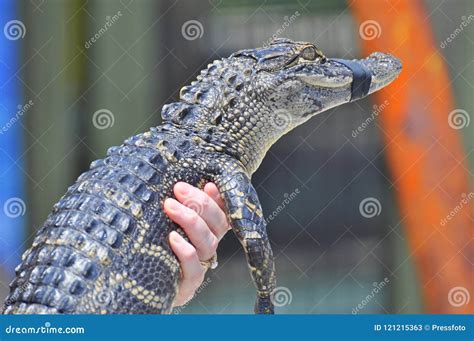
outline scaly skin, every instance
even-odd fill
[[[350,101],[353,94],[351,69],[335,60],[327,59],[310,43],[278,40],[268,47],[240,51],[229,57],[210,64],[192,84],[181,89],[179,102],[168,104],[162,110],[163,124],[144,133],[131,137],[120,146],[110,148],[106,158],[93,162],[89,171],[82,174],[55,206],[16,270],[17,276],[11,284],[11,291],[5,302],[4,314],[76,313],[170,313],[181,273],[179,264],[168,243],[168,234],[174,230],[183,235],[183,231],[163,213],[163,200],[173,196],[172,188],[176,182],[183,181],[201,188],[209,181],[216,183],[225,202],[231,225],[246,254],[250,272],[257,288],[256,313],[274,313],[271,295],[276,285],[273,257],[266,231],[266,226],[256,191],[250,183],[251,175],[258,167],[270,146],[283,135],[316,114],[333,107]],[[395,80],[402,66],[394,57],[378,53],[358,62],[372,74],[369,94]]]

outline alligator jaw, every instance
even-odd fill
[[[398,77],[402,68],[400,61],[392,55],[377,52],[364,59],[345,60],[343,59],[329,59],[324,63],[305,63],[295,67],[296,76],[306,84],[313,88],[326,89],[332,92],[333,99],[323,111],[330,107],[361,98],[381,89],[389,84]],[[365,81],[366,90],[361,92],[354,88],[358,88]],[[359,92],[358,96],[354,96],[357,91]],[[369,79],[360,81],[364,77]]]
[[[377,52],[372,54],[368,57],[359,61],[363,65],[371,72],[372,78],[370,89],[368,94],[375,92],[388,85],[397,78],[400,73],[402,69],[402,65],[399,59],[389,54],[379,53],[381,52]]]

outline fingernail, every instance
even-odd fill
[[[182,195],[186,196],[189,192],[189,191],[188,187],[186,183],[179,182],[175,187],[177,187],[177,189]]]
[[[213,183],[211,182],[207,182],[209,183],[206,183],[205,188],[212,189],[217,186]]]
[[[173,242],[178,244],[182,242],[182,238],[177,232],[173,231],[170,234],[170,240],[173,241]]]
[[[173,212],[177,212],[178,210],[178,206],[176,201],[170,198],[169,198],[165,200],[165,205],[167,210]]]

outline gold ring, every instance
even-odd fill
[[[207,269],[213,269],[217,268],[218,264],[217,259],[217,254],[215,254],[208,260],[204,261],[200,261],[201,265]]]

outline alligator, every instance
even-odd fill
[[[267,46],[243,50],[209,64],[190,85],[180,89],[179,101],[165,105],[162,109],[162,124],[127,139],[121,145],[109,148],[105,158],[92,162],[89,170],[82,174],[57,203],[36,235],[31,247],[23,254],[4,306],[3,314],[61,314],[94,313],[158,314],[172,311],[181,273],[180,265],[168,242],[168,236],[173,229],[185,237],[182,230],[165,215],[162,205],[165,199],[173,196],[172,187],[180,180],[201,188],[208,182],[215,183],[225,203],[227,214],[233,231],[243,247],[252,279],[258,289],[254,313],[274,314],[273,294],[276,284],[274,261],[266,229],[266,223],[256,191],[251,182],[251,177],[274,142],[315,115],[334,107],[359,99],[384,87],[393,81],[401,72],[401,62],[393,56],[376,52],[364,59],[350,60],[327,58],[313,43],[277,39]]]

